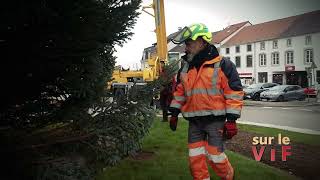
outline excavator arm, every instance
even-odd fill
[[[114,81],[112,82],[110,86],[113,87],[115,92],[123,92],[117,94],[123,94],[129,86],[128,80],[131,76],[136,78],[141,77],[144,82],[148,82],[153,81],[157,79],[165,73],[163,68],[166,63],[167,65],[168,59],[167,40],[165,19],[164,4],[164,0],[153,0],[152,4],[148,6],[145,6],[141,9],[148,14],[154,17],[155,21],[155,31],[157,40],[156,47],[156,53],[148,58],[147,63],[148,66],[141,71],[121,71],[121,70],[113,72],[113,77]],[[171,88],[169,87],[162,87],[162,90],[160,94],[160,102],[163,113],[163,120],[167,121],[168,117],[167,108],[171,100],[172,94]],[[151,8],[151,12],[147,11]]]

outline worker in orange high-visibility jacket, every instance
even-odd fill
[[[170,119],[170,126],[172,130],[177,130],[178,114],[181,112],[184,118],[189,121],[188,139],[189,155],[189,163],[192,176],[196,180],[211,179],[207,168],[206,159],[217,175],[226,180],[234,179],[234,169],[231,165],[224,151],[223,144],[224,139],[230,139],[237,134],[236,120],[240,117],[243,101],[243,92],[241,82],[235,66],[229,59],[223,58],[219,55],[215,46],[211,44],[212,38],[212,34],[204,24],[194,24],[180,30],[172,41],[176,44],[185,43],[186,46],[183,64],[178,75],[177,85],[169,109],[172,115]]]

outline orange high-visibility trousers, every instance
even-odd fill
[[[210,178],[206,161],[208,160],[209,164],[216,174],[223,179],[228,180],[233,179],[234,174],[234,170],[229,161],[225,153],[224,154],[223,143],[222,130],[223,128],[225,117],[210,117],[212,118],[204,117],[198,117],[189,120],[188,144],[189,150],[189,162],[190,170],[194,180],[206,180]]]

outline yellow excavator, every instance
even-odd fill
[[[153,4],[148,6],[144,6],[142,10],[155,18],[155,25],[156,27],[155,32],[157,37],[157,41],[156,46],[157,47],[156,56],[150,56],[147,61],[148,67],[144,68],[143,70],[139,71],[124,70],[120,68],[116,68],[113,73],[113,77],[112,84],[117,83],[127,83],[136,78],[140,78],[145,82],[152,81],[158,78],[162,69],[161,68],[167,61],[167,53],[168,55],[167,46],[167,39],[165,26],[165,22],[164,7],[163,0],[153,0]],[[153,9],[154,14],[150,13],[145,9]]]
[[[178,60],[180,57],[180,53],[172,53],[168,54],[167,45],[167,40],[165,20],[164,5],[164,0],[153,0],[152,4],[148,6],[144,6],[142,10],[146,13],[154,17],[155,21],[155,31],[157,39],[156,46],[151,47],[151,49],[156,47],[156,51],[153,53],[147,50],[148,48],[144,50],[143,55],[142,63],[144,63],[143,69],[139,71],[126,70],[119,67],[116,68],[113,73],[113,80],[107,84],[111,88],[115,97],[121,96],[127,93],[130,88],[134,85],[143,85],[147,83],[155,80],[159,78],[163,70],[164,65],[168,63],[168,56],[170,57],[170,61]],[[163,90],[160,94],[160,105],[162,109],[163,113],[163,121],[167,121],[168,115],[167,107],[170,100],[170,95],[171,91],[169,87],[164,87],[168,89]],[[153,13],[151,13],[146,9],[153,9]],[[161,97],[163,102],[166,102],[161,104]]]
[[[142,10],[146,13],[154,17],[155,19],[155,27],[156,27],[155,31],[157,39],[156,48],[156,53],[150,55],[146,57],[147,65],[142,70],[138,71],[129,70],[125,70],[120,67],[116,67],[113,73],[112,81],[108,83],[108,87],[112,89],[115,95],[123,94],[127,93],[128,89],[134,84],[141,84],[152,81],[159,78],[164,66],[167,62],[168,57],[167,42],[166,28],[165,21],[164,4],[164,0],[153,0],[152,4],[148,6],[144,6]],[[153,14],[146,10],[148,9],[153,9]],[[172,53],[171,57],[174,55]]]

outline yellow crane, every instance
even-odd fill
[[[109,88],[111,87],[115,95],[120,94],[125,94],[130,87],[134,82],[138,82],[144,83],[152,81],[159,78],[164,66],[167,62],[168,54],[167,45],[167,41],[165,20],[164,5],[164,0],[153,0],[152,4],[148,6],[144,6],[142,10],[148,14],[154,17],[155,21],[155,31],[157,39],[156,48],[156,56],[150,56],[147,61],[148,66],[140,71],[124,70],[120,68],[116,68],[113,73],[112,81],[108,83]],[[146,10],[147,9],[153,9],[153,14]]]

